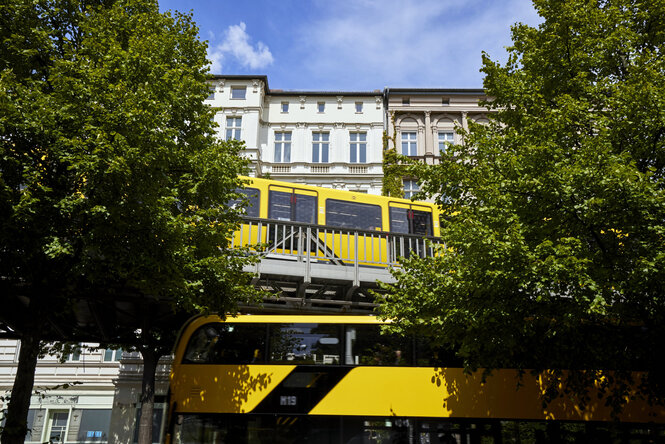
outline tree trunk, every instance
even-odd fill
[[[25,440],[27,431],[27,417],[34,383],[35,371],[39,352],[40,342],[40,328],[37,326],[29,326],[21,337],[20,346],[19,361],[16,375],[7,411],[5,427],[2,432],[1,439],[1,444],[23,444]]]
[[[148,346],[141,347],[141,352],[143,359],[143,371],[142,384],[140,420],[139,425],[138,440],[138,444],[152,444],[153,441],[152,436],[153,416],[155,387],[155,377],[157,365],[159,358],[159,354]]]

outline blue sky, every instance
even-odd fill
[[[505,46],[511,45],[510,26],[518,21],[534,26],[541,21],[529,0],[233,0],[159,0],[161,10],[192,11],[202,39],[209,41],[208,55],[212,62],[212,74],[266,74],[271,89],[367,91],[389,87],[482,88],[481,51],[487,51],[493,60],[506,61]]]

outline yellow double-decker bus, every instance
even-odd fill
[[[242,315],[224,320],[217,316],[198,316],[184,326],[175,350],[171,374],[166,442],[170,444],[216,443],[307,443],[336,444],[376,443],[433,444],[443,443],[472,444],[478,443],[603,442],[632,443],[662,442],[665,438],[665,411],[638,401],[629,402],[618,421],[601,399],[591,399],[584,410],[563,397],[544,407],[541,401],[542,380],[534,376],[523,376],[518,390],[517,372],[509,369],[497,370],[484,382],[479,374],[465,374],[446,350],[440,350],[419,338],[381,334],[382,322],[371,316],[303,315]]]

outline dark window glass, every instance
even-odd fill
[[[225,324],[207,324],[195,331],[190,340],[182,362],[186,364],[190,363],[205,364],[237,364],[264,363],[265,341],[266,334],[264,324],[239,324],[227,323]]]
[[[269,191],[269,213],[268,218],[276,220],[302,222],[312,224],[316,224],[316,213],[317,197],[301,194],[276,191]]]
[[[417,210],[411,210],[404,208],[390,207],[389,211],[390,223],[390,231],[396,233],[406,233],[424,236],[430,236],[433,234],[432,225],[432,213],[430,212]]]
[[[258,415],[251,414],[233,415],[187,415],[178,415],[175,432],[180,438],[179,442],[189,444],[229,443],[284,444],[301,444],[305,443],[326,444],[338,444],[342,442],[352,444],[386,442],[397,443],[402,441],[390,441],[362,440],[362,435],[356,440],[339,440],[342,433],[341,418],[334,416],[326,416],[302,415],[292,416],[280,414]]]
[[[411,232],[416,235],[431,236],[433,232],[432,229],[432,213],[430,212],[416,210],[412,210],[412,228]]]
[[[289,193],[277,191],[269,191],[269,207],[268,218],[275,220],[290,221],[292,217],[291,212],[291,205],[292,193]]]
[[[248,205],[245,209],[245,214],[250,217],[259,217],[260,207],[260,190],[255,188],[239,188],[234,191],[243,195],[244,195],[247,200]],[[234,199],[230,201],[229,200],[228,205],[234,207],[243,204],[243,199]]]
[[[326,199],[326,225],[347,228],[352,228],[364,230],[382,230],[381,206],[329,199]]]
[[[111,409],[86,409],[81,411],[81,421],[78,436],[78,441],[85,442],[107,442],[109,439],[108,434],[111,416]]]
[[[382,334],[380,325],[348,325],[346,328],[346,346],[344,358],[344,364],[349,365],[390,366],[406,366],[411,365],[413,352],[412,341],[411,337],[406,337],[390,334]]]
[[[295,221],[307,223],[312,224],[316,224],[316,208],[317,196],[312,196],[299,194],[295,194]]]
[[[408,208],[403,208],[389,207],[390,227],[390,231],[394,233],[404,233],[408,235],[409,231]]]
[[[419,337],[416,340],[416,366],[423,366],[450,367],[463,367],[463,360],[455,356],[455,352],[450,349],[438,346],[432,344],[429,338]]]
[[[331,324],[300,323],[298,324],[275,324],[270,326],[270,362],[286,364],[312,364],[323,365],[338,364],[341,353],[340,326]]]

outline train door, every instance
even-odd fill
[[[280,224],[279,221],[288,222],[299,222],[307,224],[317,224],[317,207],[318,197],[317,192],[308,190],[281,186],[270,185],[268,200],[268,218],[275,222],[269,227],[269,236],[268,240],[271,247],[284,253],[297,253],[301,247],[303,234],[307,231],[305,227],[288,224]]]
[[[391,250],[393,254],[393,258],[402,257],[408,258],[412,253],[424,257],[427,248],[424,239],[424,237],[433,235],[433,217],[432,208],[424,205],[390,202],[389,205],[389,211],[390,231],[392,235]],[[399,234],[405,234],[401,237]]]

